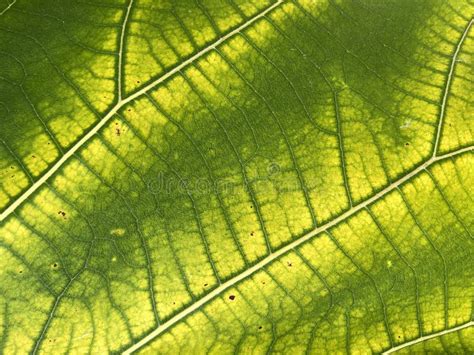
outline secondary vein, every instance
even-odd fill
[[[180,71],[187,66],[211,51],[231,37],[247,28],[255,22],[263,17],[284,2],[284,0],[279,0],[235,29],[195,54],[155,80],[151,82],[127,97],[119,100],[115,106],[111,108],[109,112],[85,135],[68,150],[53,166],[1,213],[0,218],[0,222],[6,219],[22,203],[37,190],[72,156],[83,146],[124,106],[128,103],[143,95],[154,88],[161,83]],[[128,8],[129,10],[133,1],[131,1]]]
[[[125,34],[134,0],[130,0],[125,15],[121,30],[120,41],[118,56],[118,66],[117,71],[118,77],[117,81],[118,91],[117,89],[118,100],[121,101],[123,92],[122,84],[123,78],[122,79],[124,68],[123,64],[124,50]]]
[[[392,183],[371,197],[351,208],[331,221],[316,228],[282,248],[275,251],[250,268],[228,280],[199,300],[183,310],[126,350],[122,354],[130,354],[139,349],[192,313],[231,287],[260,270],[273,261],[283,255],[289,252],[317,235],[342,222],[373,203],[377,201],[392,191],[398,188],[413,177],[422,172],[437,162],[448,159],[461,154],[474,151],[474,146],[470,146],[436,157],[432,157],[407,174]]]
[[[381,354],[383,355],[387,355],[393,353],[402,349],[416,344],[425,341],[451,333],[474,326],[474,320],[469,322],[453,328],[448,329],[428,335],[420,337],[408,342],[401,344],[386,351]]]
[[[450,66],[443,95],[438,123],[436,134],[435,143],[433,150],[433,156],[437,155],[439,147],[439,143],[445,114],[446,110],[446,105],[449,94],[450,89],[453,75],[458,56],[462,46],[472,25],[474,19],[471,19],[465,29],[456,47]]]

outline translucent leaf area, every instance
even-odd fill
[[[466,0],[317,0],[102,0],[98,1],[0,0],[0,354],[102,354],[115,352],[161,354],[263,354],[474,353],[474,55],[473,2]]]

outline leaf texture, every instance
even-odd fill
[[[474,5],[468,1],[340,1],[188,0],[75,2],[10,0],[0,3],[0,115],[1,162],[0,199],[0,336],[2,353],[102,353],[106,352],[187,353],[473,353],[474,293],[473,112]]]

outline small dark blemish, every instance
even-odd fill
[[[54,267],[52,268],[57,268],[58,266],[57,262],[56,264],[55,262],[52,266]]]
[[[140,82],[138,79],[137,81],[138,85]]]
[[[232,302],[235,298],[235,295],[230,295],[229,298]]]
[[[118,136],[122,135],[121,134],[120,128],[116,128],[115,131],[116,135]]]
[[[407,141],[405,144],[405,146],[409,146],[410,145]]]
[[[20,275],[22,272],[23,274],[23,270],[19,270]]]
[[[205,282],[204,287],[207,287],[209,285],[206,283]]]
[[[287,262],[288,267],[292,267],[292,263],[291,262]]]
[[[252,231],[250,234],[250,236],[254,236],[254,232]]]
[[[11,169],[14,169],[14,166],[11,166]]]
[[[259,326],[258,329],[262,329],[262,326]]]

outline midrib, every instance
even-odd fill
[[[77,142],[45,173],[1,213],[0,218],[0,222],[4,220],[48,180],[54,173],[60,169],[62,165],[82,147],[125,105],[151,90],[161,83],[180,71],[187,66],[211,51],[231,37],[248,27],[263,17],[284,2],[284,0],[279,0],[274,3],[233,30],[198,52],[158,78],[134,93],[121,100],[121,83],[119,85],[119,100],[115,106],[91,129]],[[132,0],[128,5],[125,20],[126,22],[132,4]],[[120,63],[122,60],[122,48],[123,44],[121,44],[120,53]],[[121,38],[125,30],[125,22],[121,31]],[[121,68],[118,71],[120,74]]]
[[[329,222],[316,228],[294,241],[269,255],[253,266],[225,282],[202,298],[177,314],[166,322],[162,324],[145,337],[125,351],[124,354],[130,354],[148,343],[162,333],[228,289],[237,283],[245,279],[260,270],[273,261],[283,255],[309,240],[318,234],[344,221],[366,207],[380,199],[406,182],[435,163],[474,150],[474,146],[470,146],[436,157],[432,157],[404,176],[389,185],[370,198],[353,207]]]

